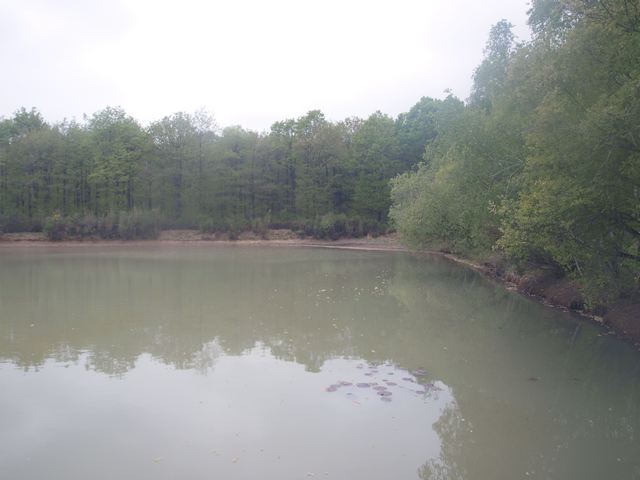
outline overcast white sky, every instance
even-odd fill
[[[442,98],[447,87],[464,100],[469,94],[473,69],[480,62],[490,26],[504,17],[513,23],[520,39],[529,38],[526,22],[527,1],[517,0],[230,0],[91,0],[0,0],[0,58],[3,66],[0,81],[0,116],[9,116],[21,106],[38,108],[49,122],[93,113],[107,106],[120,106],[144,124],[178,111],[210,110],[221,126],[239,124],[250,129],[265,130],[275,121],[299,116],[311,109],[321,109],[330,120],[338,120],[354,115],[365,117],[377,109],[394,116],[407,110],[423,96]]]

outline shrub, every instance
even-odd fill
[[[320,218],[318,229],[316,234],[317,238],[336,240],[346,235],[347,233],[346,227],[347,223],[347,217],[343,214],[327,213]]]
[[[36,232],[43,231],[44,226],[41,219],[34,218],[30,218],[24,215],[18,214],[4,214],[0,216],[0,232],[8,233],[25,232]]]
[[[135,209],[129,212],[122,212],[118,215],[108,214],[103,217],[97,217],[93,215],[63,217],[57,213],[46,219],[44,229],[48,239],[52,241],[58,241],[68,238],[85,238],[97,236],[103,239],[123,239],[127,240],[140,239],[152,239],[157,238],[160,232],[160,220],[157,211],[143,211]]]
[[[363,235],[369,235],[373,237],[378,237],[386,231],[386,228],[384,224],[375,220],[369,219],[363,222]]]
[[[347,220],[345,227],[345,231],[347,236],[355,238],[363,237],[363,220],[359,217],[352,217]]]
[[[134,209],[129,212],[122,212],[118,215],[117,228],[117,234],[119,238],[128,240],[137,239],[153,239],[157,238],[160,232],[160,220],[156,211],[143,211]]]
[[[240,234],[244,231],[254,230],[254,224],[250,224],[240,216],[223,219],[216,217],[202,217],[199,223],[199,228],[202,233],[217,234],[226,234],[229,240],[235,240],[239,239]],[[266,225],[260,227],[266,236]]]
[[[313,220],[302,220],[297,222],[294,226],[294,230],[301,236],[307,236],[319,239],[325,239],[336,240],[343,237],[358,238],[367,235],[378,236],[384,232],[386,227],[385,224],[371,219],[364,219],[358,216],[349,217],[344,214],[329,213]]]
[[[253,220],[251,227],[252,231],[262,239],[268,239],[268,227],[269,223],[268,223],[267,219],[263,218]]]
[[[237,217],[231,219],[229,223],[229,227],[227,232],[229,240],[238,240],[241,233],[250,229],[250,227],[241,217]]]
[[[64,217],[61,217],[59,213],[56,213],[46,219],[44,226],[44,231],[49,241],[60,241],[65,239],[67,235],[67,223]]]
[[[229,231],[229,223],[222,219],[218,217],[205,216],[200,219],[199,224],[199,230],[203,233],[207,233],[211,234],[218,233],[225,233]]]

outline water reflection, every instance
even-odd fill
[[[420,468],[418,473],[420,479],[427,480],[441,480],[464,479],[469,477],[462,462],[463,458],[462,451],[464,433],[469,432],[470,428],[465,422],[455,402],[450,402],[441,413],[440,417],[433,427],[441,439],[447,440],[443,442],[438,456],[429,459]]]
[[[131,403],[143,371],[148,383],[159,389],[175,383],[190,392],[180,372],[194,382],[217,382],[216,392],[226,392],[235,378],[247,378],[264,389],[240,389],[232,395],[232,404],[245,404],[258,424],[262,415],[271,415],[274,423],[265,429],[273,436],[277,422],[287,422],[292,409],[261,411],[255,405],[271,391],[293,396],[291,382],[298,382],[314,393],[296,398],[299,423],[314,414],[321,421],[338,417],[333,438],[325,429],[306,426],[300,443],[319,436],[311,445],[339,464],[347,478],[393,478],[595,478],[640,475],[635,438],[640,427],[640,361],[636,352],[592,326],[540,306],[485,281],[476,274],[439,259],[365,252],[198,247],[166,249],[103,249],[0,252],[0,376],[3,383],[14,386],[12,367],[57,381],[54,366],[67,366],[79,389],[90,372],[104,373],[106,391],[114,388]],[[230,478],[261,471],[287,478],[300,474],[282,469],[272,462],[253,462],[249,470],[216,469]],[[372,446],[359,444],[375,434],[400,444],[389,445],[374,467],[362,465],[362,458],[370,458]],[[156,415],[192,417],[176,406],[164,405]],[[242,373],[254,362],[265,362],[261,371],[267,381]],[[373,386],[386,386],[394,401],[381,401]],[[3,412],[18,408],[22,396],[1,404]],[[236,433],[221,432],[208,439],[223,442]],[[128,402],[118,409],[123,418],[133,414]],[[336,439],[344,443],[343,449],[321,446]],[[353,418],[354,401],[364,413],[360,421]],[[417,382],[415,390],[398,388],[412,382]],[[173,473],[187,467],[176,461]],[[208,464],[192,458],[201,470]],[[237,446],[259,444],[237,440]],[[364,389],[356,383],[377,383]],[[360,432],[351,438],[345,428]],[[157,436],[171,435],[162,427]],[[281,459],[287,442],[283,437]],[[346,450],[351,458],[339,457]]]

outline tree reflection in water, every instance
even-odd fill
[[[421,466],[418,472],[419,478],[423,480],[463,480],[468,478],[466,469],[462,463],[464,459],[463,453],[464,443],[461,438],[468,427],[464,421],[454,400],[448,404],[443,411],[439,419],[433,426],[434,430],[438,433],[441,441],[440,453],[438,457],[427,460],[425,464]]]
[[[640,427],[640,356],[623,343],[590,324],[577,322],[568,315],[540,306],[445,260],[398,254],[335,251],[224,248],[202,249],[135,250],[113,249],[92,254],[63,251],[19,256],[0,252],[0,359],[25,370],[41,368],[49,359],[68,364],[82,362],[86,369],[114,376],[126,376],[144,354],[176,369],[211,373],[223,356],[240,356],[258,346],[276,358],[302,365],[307,372],[319,373],[330,359],[347,358],[373,362],[389,361],[409,371],[425,367],[432,379],[444,383],[453,399],[433,426],[441,442],[441,452],[418,469],[421,479],[521,477],[531,471],[554,478],[609,476],[613,473],[639,472],[635,438]]]

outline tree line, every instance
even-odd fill
[[[473,90],[468,102],[436,118],[437,135],[427,146],[423,161],[416,169],[393,180],[391,216],[404,239],[416,246],[434,245],[480,258],[501,255],[522,268],[533,265],[575,278],[593,305],[638,295],[640,274],[640,3],[636,0],[533,0],[528,16],[533,38],[525,43],[515,43],[510,24],[504,20],[492,27],[483,62],[475,69]]]
[[[0,228],[6,231],[25,231],[47,228],[59,229],[58,234],[98,234],[104,237],[117,236],[136,237],[136,228],[153,225],[152,234],[160,227],[197,228],[212,232],[271,226],[289,227],[320,236],[359,235],[386,230],[390,203],[390,179],[421,161],[426,144],[436,135],[435,112],[463,103],[455,99],[438,100],[423,98],[408,112],[394,119],[377,111],[367,119],[349,118],[340,122],[331,122],[317,109],[301,117],[275,123],[268,132],[259,133],[236,126],[220,130],[211,116],[202,110],[193,114],[175,113],[144,128],[121,108],[106,108],[83,120],[48,124],[37,110],[21,109],[11,117],[0,121]]]

